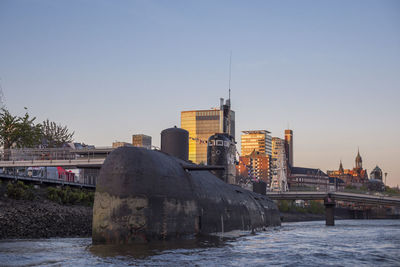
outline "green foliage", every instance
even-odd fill
[[[48,118],[47,120],[43,121],[43,122],[40,127],[42,140],[47,143],[47,147],[51,148],[60,147],[64,144],[68,143],[73,141],[73,137],[74,133],[75,132],[69,133],[67,126],[63,126],[60,124],[57,125],[55,122],[50,122]]]
[[[31,118],[27,111],[23,117],[13,116],[7,109],[3,108],[0,111],[0,145],[3,145],[5,149],[9,149],[14,144],[18,147],[32,147],[39,144],[40,140],[40,125],[35,125],[34,122],[36,118],[35,117]]]
[[[348,185],[344,188],[344,192],[355,193],[362,194],[366,194],[368,192],[368,188],[364,185],[362,187],[358,188],[356,186]]]
[[[64,188],[48,187],[47,190],[47,198],[52,201],[56,202],[60,204],[74,204],[93,205],[94,199],[94,193],[90,191],[88,191],[81,189],[72,189],[68,186]]]
[[[352,185],[346,185],[344,189],[347,190],[353,190],[358,189],[354,186]]]
[[[325,208],[323,204],[319,202],[315,201],[310,201],[308,206],[307,209],[309,213],[318,214],[324,214],[325,210]]]
[[[3,145],[5,149],[9,149],[14,145],[19,148],[26,148],[35,147],[44,142],[46,143],[49,148],[60,147],[65,143],[72,142],[74,133],[69,133],[67,127],[49,121],[48,119],[41,124],[35,124],[36,117],[31,117],[26,110],[24,117],[23,115],[22,117],[12,115],[7,109],[3,108],[0,111],[0,146]],[[5,155],[6,159],[10,155]]]
[[[304,206],[300,206],[296,205],[294,201],[286,200],[282,200],[278,201],[278,209],[282,212],[296,212],[305,213],[320,214],[324,214],[325,210],[325,208],[323,204],[317,201],[312,200],[307,203],[309,204]]]
[[[388,186],[385,186],[385,194],[391,196],[400,196],[400,190],[397,188],[392,188]]]
[[[292,205],[291,201],[285,200],[282,200],[278,201],[278,209],[282,212],[289,212]]]
[[[33,190],[34,192],[33,186],[31,185],[26,185],[21,181],[19,181],[16,183],[9,182],[7,185],[7,195],[8,197],[16,199],[33,200],[35,196]]]

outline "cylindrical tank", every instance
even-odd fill
[[[211,172],[222,180],[228,183],[234,184],[235,168],[235,144],[233,138],[229,134],[223,133],[218,133],[208,138],[207,159],[207,164],[212,165],[225,166],[225,170],[215,170]]]
[[[189,143],[189,134],[186,130],[179,128],[175,127],[166,129],[161,132],[161,151],[168,153],[168,154],[186,161],[188,160]]]

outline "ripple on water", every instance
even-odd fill
[[[325,266],[329,265],[336,266],[399,266],[400,258],[400,220],[349,220],[347,221],[337,221],[335,227],[326,227],[322,221],[315,222],[287,223],[277,228],[270,228],[255,235],[248,235],[235,238],[222,238],[217,236],[201,239],[184,240],[177,242],[164,242],[145,245],[127,246],[91,246],[91,239],[85,238],[63,238],[32,240],[4,240],[0,242],[0,265],[11,266],[139,266],[262,266]]]

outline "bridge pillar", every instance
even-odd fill
[[[325,211],[326,219],[326,226],[334,226],[334,211],[336,203],[334,199],[331,198],[330,193],[324,200]]]

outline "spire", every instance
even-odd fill
[[[359,152],[359,148],[358,147],[358,152],[355,160],[356,166],[356,168],[361,169],[362,169],[362,157],[361,157]]]
[[[340,161],[339,170],[340,173],[343,173],[344,171],[341,159]]]

